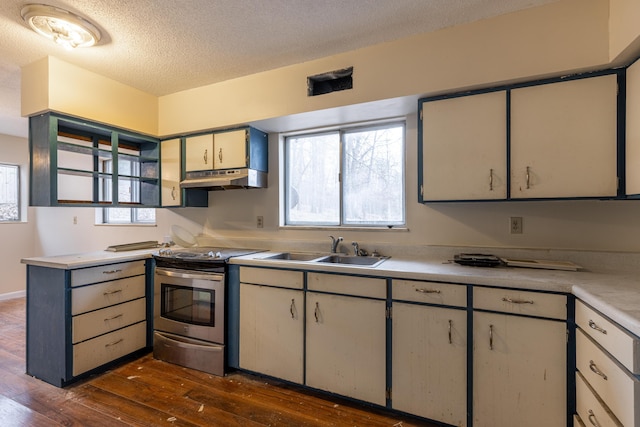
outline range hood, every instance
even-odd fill
[[[244,168],[242,169],[219,170],[186,172],[186,178],[179,183],[181,188],[196,188],[213,190],[217,190],[259,188],[267,188],[267,173],[253,169]]]

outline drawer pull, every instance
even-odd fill
[[[605,380],[607,380],[608,379],[606,375],[601,371],[599,369],[595,363],[594,364],[593,360],[590,360],[589,363],[589,367],[591,371],[600,376]]]
[[[594,321],[590,319],[588,325],[589,323],[589,327],[600,332],[604,334],[607,334],[607,331],[604,329],[598,326]]]
[[[121,337],[120,339],[111,343],[105,344],[105,347],[108,347],[116,345],[124,341],[123,337],[122,339]]]
[[[291,302],[290,306],[290,310],[291,318],[294,319],[295,315],[294,317],[295,303],[295,299],[292,299]]]
[[[597,420],[595,415],[593,411],[589,409],[588,414],[589,414],[588,417],[590,423],[595,427],[601,427]]]
[[[103,274],[114,274],[122,271],[121,269],[117,269],[115,270],[111,270],[103,271]]]
[[[104,296],[106,296],[122,292],[122,289],[117,289],[119,290],[108,291],[103,293]]]
[[[534,304],[534,301],[530,300],[521,300],[504,297],[503,296],[502,301],[511,303],[516,304]]]
[[[117,319],[123,317],[123,314],[119,314],[110,318],[105,318],[104,321],[106,322]]]
[[[415,291],[420,293],[429,294],[436,293],[434,294],[439,294],[442,292],[439,290],[434,289],[416,288]]]
[[[449,344],[452,344],[452,320],[448,320],[448,334]]]
[[[490,350],[493,350],[493,325],[489,325],[489,344]]]
[[[319,307],[319,303],[317,302],[316,301],[314,312],[315,322],[318,323],[319,323],[319,311],[320,311]]]

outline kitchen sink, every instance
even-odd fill
[[[326,254],[318,253],[304,253],[288,252],[279,253],[274,255],[263,258],[263,259],[268,260],[278,260],[301,261],[310,261],[315,260],[321,257],[326,256]]]
[[[366,266],[371,268],[376,267],[389,258],[387,257],[361,256],[357,256],[341,255],[337,254],[324,257],[316,260],[316,262],[328,263],[337,264],[343,264],[353,266]]]

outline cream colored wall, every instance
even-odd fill
[[[159,106],[160,135],[169,135],[227,126],[294,114],[399,97],[450,91],[542,76],[565,73],[583,69],[604,67],[608,62],[608,0],[565,0],[544,6],[353,51],[346,53],[160,97]],[[306,76],[354,66],[352,90],[307,98]]]
[[[83,118],[124,128],[151,135],[158,135],[158,101],[156,97],[113,80],[49,56],[22,68],[22,116],[29,116],[48,110],[56,111]]]
[[[12,295],[12,293],[24,291],[26,280],[26,270],[24,265],[20,264],[20,259],[25,257],[32,256],[34,249],[34,242],[35,230],[32,219],[33,213],[32,209],[27,208],[29,163],[28,154],[28,144],[27,139],[0,134],[0,163],[17,164],[21,169],[20,181],[21,191],[21,205],[23,222],[13,223],[0,223],[0,271],[0,299],[7,295]]]
[[[640,3],[636,0],[610,0],[610,29],[609,40],[610,58],[613,63],[625,62],[637,56],[637,52],[640,47],[640,27],[637,22],[640,22]]]

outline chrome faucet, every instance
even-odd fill
[[[354,248],[354,255],[357,256],[366,256],[368,255],[367,251],[363,250],[360,249],[358,243],[354,241],[353,243],[352,241],[352,245]]]
[[[333,236],[328,236],[332,239],[331,252],[332,253],[337,253],[337,248],[340,242],[344,240],[343,239],[342,237],[338,237],[337,239]]]

